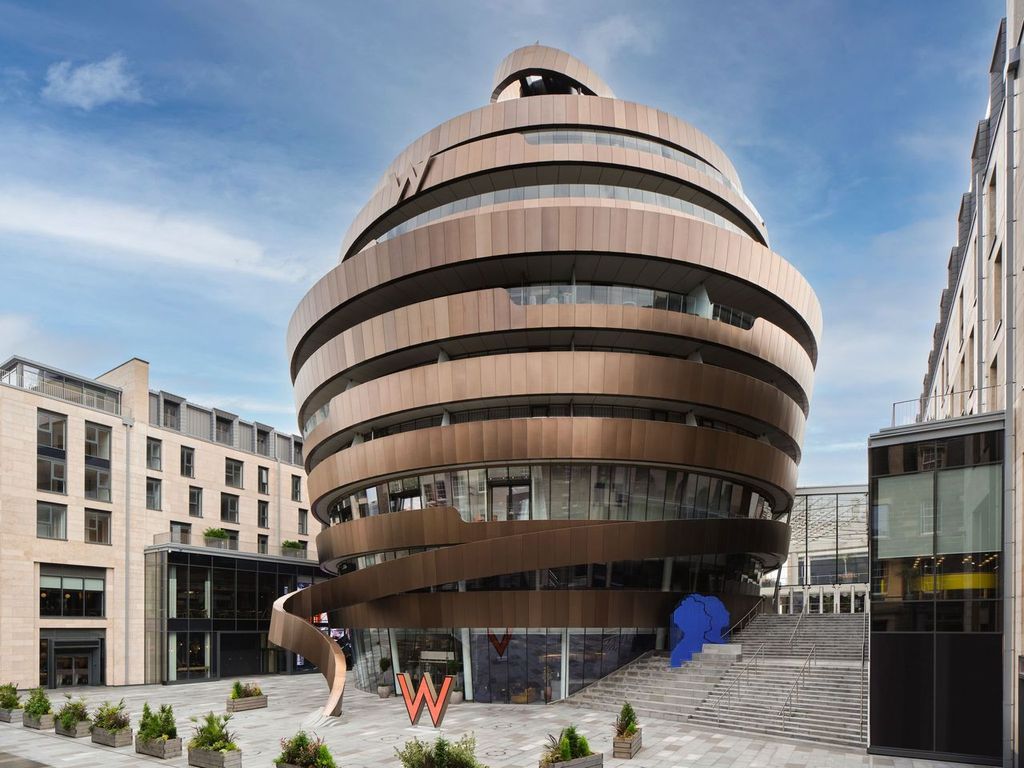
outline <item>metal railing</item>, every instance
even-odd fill
[[[1003,388],[1000,384],[955,392],[942,393],[937,395],[896,402],[892,406],[891,427],[898,427],[994,411],[1003,408],[1001,396]]]
[[[18,368],[0,372],[0,383],[26,390],[36,392],[69,402],[117,415],[121,413],[120,398],[117,393],[104,391],[86,384],[77,382],[46,379],[37,376],[19,375]]]
[[[193,534],[183,531],[156,533],[153,538],[153,545],[174,544],[233,552],[293,558],[300,560],[311,560],[310,554],[307,549],[302,548],[278,546],[267,546],[261,550],[258,544],[242,543],[235,539],[226,539]]]
[[[861,667],[860,690],[860,735],[862,739],[866,739],[867,706],[865,696],[865,687],[867,667],[868,629],[868,612],[865,610],[862,628],[862,648]]]
[[[764,599],[762,596],[749,611],[729,628],[725,634],[731,641],[733,634],[743,629],[755,616],[760,614],[764,604]]]
[[[742,684],[745,679],[749,682],[750,673],[757,668],[758,657],[763,657],[767,642],[763,642],[749,659],[745,661],[736,676],[725,690],[717,697],[711,706],[711,711],[715,716],[716,722],[720,722],[722,702],[727,698],[731,704],[733,695],[742,693]]]
[[[815,655],[816,645],[812,645],[810,650],[805,660],[797,674],[797,677],[790,689],[778,713],[780,720],[780,728],[784,728],[786,719],[789,714],[789,710],[790,706],[797,695],[806,675],[814,663]]]
[[[806,614],[807,610],[805,606],[801,612],[795,627],[793,631],[790,636],[789,641],[790,648],[792,648],[801,623],[803,618]]]

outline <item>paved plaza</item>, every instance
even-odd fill
[[[703,768],[851,768],[862,766],[891,766],[895,768],[940,768],[951,764],[930,761],[870,756],[850,750],[793,743],[693,728],[684,724],[647,720],[643,724],[644,750],[632,761],[610,759],[613,714],[564,706],[464,704],[450,706],[441,732],[452,739],[470,731],[476,735],[478,759],[491,768],[524,768],[536,766],[545,738],[571,722],[578,725],[595,751],[606,752],[605,765],[638,768],[698,767]],[[315,711],[327,690],[318,674],[259,680],[270,701],[268,709],[237,714],[230,722],[243,753],[243,766],[271,766],[278,752],[278,740],[304,727],[326,739],[340,768],[400,768],[393,749],[414,736],[431,740],[437,733],[431,726],[410,727],[402,700],[394,697],[385,701],[352,688],[346,693],[344,716],[324,721]],[[144,765],[187,766],[186,756],[168,762],[136,755],[132,749],[115,750],[92,744],[88,739],[77,740],[0,723],[0,768],[32,768],[38,765],[98,768]],[[210,711],[223,712],[231,680],[175,686],[145,686],[81,689],[91,708],[104,700],[123,697],[136,725],[143,703],[174,705],[180,735],[187,742],[193,728],[188,717]],[[63,700],[60,692],[50,692],[56,710]],[[430,723],[426,712],[420,722]]]

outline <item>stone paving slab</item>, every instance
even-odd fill
[[[610,758],[614,713],[557,705],[494,705],[465,703],[449,707],[441,732],[452,740],[473,731],[480,761],[491,768],[534,768],[548,733],[556,733],[567,724],[576,723],[595,751],[606,752],[605,765],[614,768],[964,768],[964,764],[872,756],[861,751],[694,728],[685,724],[644,719],[644,749],[631,761]],[[320,675],[272,676],[258,681],[269,698],[269,708],[236,714],[229,723],[243,752],[243,766],[270,767],[279,751],[279,740],[303,728],[325,738],[340,768],[400,768],[393,749],[414,736],[430,741],[438,735],[424,712],[420,726],[411,727],[401,698],[384,699],[353,689],[346,692],[342,718],[322,718],[317,710],[328,692]],[[185,768],[188,756],[166,761],[135,754],[134,747],[116,750],[11,724],[0,723],[0,768],[33,768],[40,765],[91,768],[161,765]],[[135,727],[145,700],[154,708],[166,702],[174,705],[180,735],[186,743],[193,729],[188,717],[211,711],[224,713],[232,680],[178,685],[78,689],[91,708],[102,701],[124,699]],[[56,710],[63,701],[62,694],[50,694]],[[20,758],[28,762],[4,762],[5,758]]]

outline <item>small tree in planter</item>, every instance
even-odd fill
[[[299,541],[289,540],[283,540],[281,543],[281,552],[283,556],[301,557],[304,551],[304,547]]]
[[[158,713],[154,713],[150,708],[147,701],[144,705],[138,733],[135,740],[136,752],[163,759],[175,758],[181,755],[181,740],[177,735],[176,725],[172,707],[167,704],[160,706]]]
[[[555,765],[559,768],[593,768],[597,766],[603,766],[603,754],[592,752],[586,739],[572,724],[561,731],[558,737],[549,734],[549,742],[542,755],[539,764],[540,768],[545,768]]]
[[[67,693],[65,703],[56,715],[56,734],[74,738],[83,738],[90,735],[91,724],[85,700],[81,698],[75,700]]]
[[[279,768],[336,768],[332,755],[322,739],[310,736],[303,731],[299,731],[296,735],[289,739],[281,739],[282,752],[275,761],[275,765]]]
[[[132,731],[130,725],[130,719],[125,709],[124,700],[122,698],[116,706],[110,702],[105,702],[97,708],[93,716],[92,735],[92,742],[103,745],[116,748],[130,746],[132,742]]]
[[[254,683],[243,683],[235,680],[227,704],[227,712],[232,713],[267,707],[268,699],[263,693],[259,685]]]
[[[422,742],[415,738],[405,744],[401,750],[395,750],[403,768],[487,768],[476,760],[475,753],[476,744],[474,734],[468,734],[453,743],[441,737],[432,743]]]
[[[210,527],[205,529],[204,534],[204,538],[206,546],[222,548],[226,547],[228,535],[224,529],[215,527]]]
[[[0,722],[5,722],[9,723],[21,721],[23,710],[17,691],[17,686],[13,683],[0,685]]]
[[[188,765],[200,768],[241,768],[241,752],[234,740],[234,735],[226,728],[231,715],[218,715],[210,712],[201,719],[192,716],[192,721],[197,723],[194,734],[188,745]]]
[[[55,721],[50,701],[43,689],[39,687],[32,691],[25,705],[23,715],[23,726],[39,730],[49,730],[55,728]]]
[[[635,711],[629,702],[625,701],[616,720],[615,727],[615,735],[613,739],[613,758],[631,759],[640,751],[642,744],[642,730],[639,724]]]
[[[390,671],[392,663],[390,658],[382,656],[379,661],[380,674],[378,678],[378,685],[377,689],[379,697],[383,699],[390,697],[393,691],[393,678]]]

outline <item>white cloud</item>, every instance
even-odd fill
[[[607,77],[607,69],[614,58],[625,50],[634,53],[649,53],[652,47],[652,30],[640,28],[633,17],[617,13],[583,29],[579,39],[579,58],[603,77]]]
[[[146,262],[182,265],[206,270],[237,273],[279,281],[295,281],[303,278],[303,271],[271,263],[261,245],[251,240],[231,234],[218,226],[193,215],[123,204],[107,200],[65,194],[35,187],[13,185],[0,188],[0,232],[50,238],[97,249],[109,250],[129,259],[136,267]]]
[[[87,111],[99,106],[116,102],[134,103],[142,100],[141,88],[137,81],[127,70],[127,59],[118,52],[104,60],[74,67],[69,61],[61,61],[50,66],[47,72],[46,84],[42,91],[43,97],[56,103],[77,107]]]

